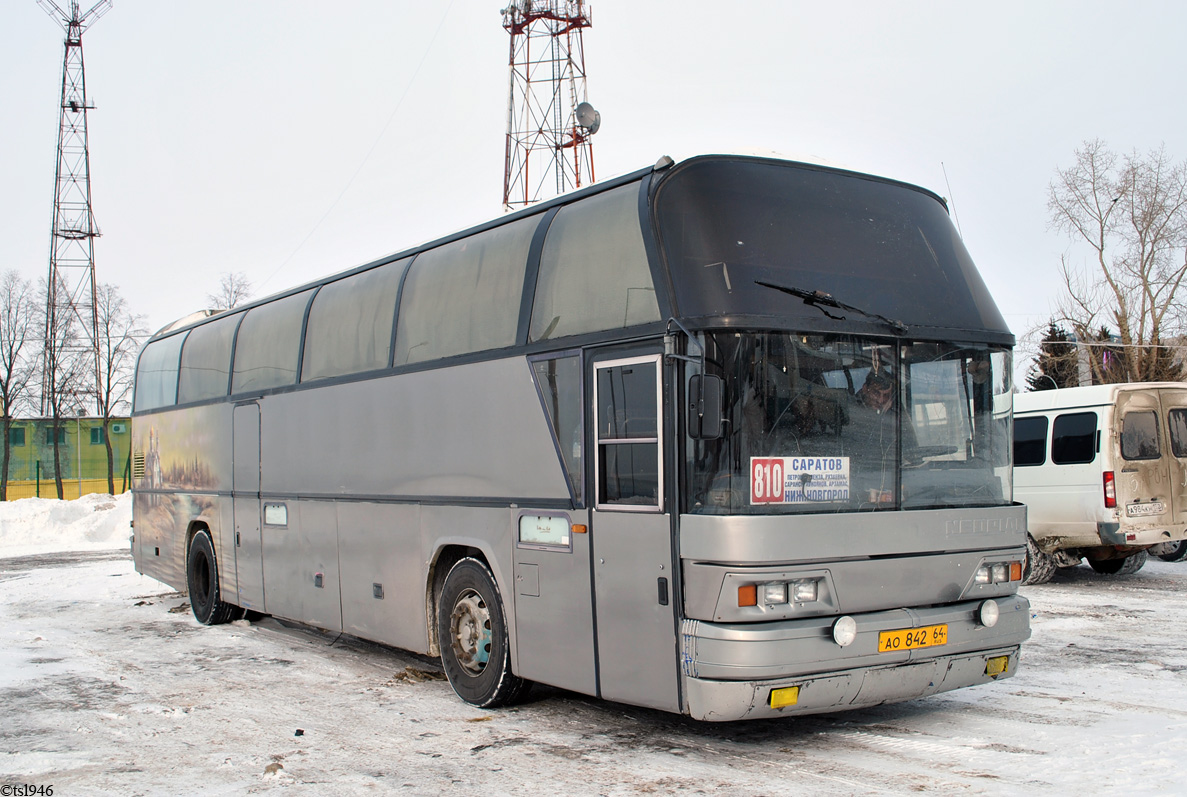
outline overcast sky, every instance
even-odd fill
[[[244,272],[262,297],[500,215],[508,82],[508,35],[501,25],[500,0],[344,0],[332,3],[297,0],[115,0],[114,8],[83,35],[88,93],[97,107],[89,116],[94,211],[103,235],[96,243],[97,279],[116,284],[153,330],[204,305],[223,272]],[[593,27],[585,32],[589,98],[603,116],[593,155],[599,178],[634,171],[659,159],[722,151],[761,151],[824,162],[920,184],[950,198],[965,241],[1018,338],[1048,318],[1059,291],[1058,266],[1062,253],[1084,260],[1047,222],[1046,190],[1056,167],[1069,165],[1080,142],[1098,137],[1121,152],[1165,146],[1174,160],[1187,158],[1182,56],[1187,5],[1180,2],[738,2],[592,0]],[[0,23],[0,269],[16,268],[34,281],[47,273],[64,34],[33,0],[5,0]]]

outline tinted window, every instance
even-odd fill
[[[135,411],[141,411],[176,404],[180,352],[186,336],[182,334],[162,339],[148,344],[140,357],[137,370],[135,396]]]
[[[193,329],[189,334],[182,352],[179,385],[178,403],[183,403],[227,395],[228,388],[232,348],[236,326],[243,316],[236,314],[226,316],[218,320]]]
[[[755,282],[762,281],[808,291],[823,291],[850,305],[906,323],[965,329],[1009,331],[941,203],[935,196],[911,187],[870,178],[797,165],[734,159],[692,161],[671,171],[656,192],[656,220],[682,315],[758,314],[791,317],[818,329],[829,323],[818,307]]]
[[[235,358],[232,393],[239,393],[250,390],[260,390],[295,383],[303,319],[311,292],[306,291],[253,308],[248,312],[239,329],[235,349]]]
[[[1157,414],[1152,411],[1134,411],[1125,413],[1122,422],[1121,447],[1122,457],[1127,460],[1157,459],[1160,455]]]
[[[310,311],[306,334],[301,380],[306,381],[385,368],[389,365],[396,300],[400,278],[409,260],[401,260],[325,285],[318,291]]]
[[[540,269],[535,292],[529,338],[534,341],[588,332],[621,328],[661,320],[639,223],[638,184],[630,184],[562,208],[552,221],[541,257]]]
[[[657,384],[658,373],[655,360],[646,360],[597,369],[596,383],[598,474],[598,503],[658,507],[660,502]]]
[[[10,446],[25,446],[25,428],[21,427],[11,427],[9,433],[9,438]]]
[[[422,253],[415,258],[406,279],[398,316],[395,364],[400,365],[515,345],[528,250],[540,217],[536,216],[507,225]]]
[[[1177,457],[1187,457],[1187,410],[1179,409],[1173,409],[1168,412],[1168,422],[1172,452]]]
[[[1097,415],[1093,412],[1058,415],[1053,423],[1052,434],[1052,462],[1056,464],[1075,464],[1092,462],[1096,457]]]
[[[1014,463],[1015,467],[1043,465],[1046,460],[1046,450],[1048,421],[1045,416],[1037,417],[1014,418]]]
[[[581,505],[583,495],[582,458],[582,416],[581,361],[578,355],[536,361],[533,365],[533,371],[569,480],[576,502]]]

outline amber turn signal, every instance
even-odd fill
[[[757,606],[757,585],[753,584],[738,587],[738,607]]]

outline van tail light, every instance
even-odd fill
[[[1117,505],[1114,472],[1106,470],[1103,474],[1103,483],[1104,503],[1106,508],[1115,508]]]

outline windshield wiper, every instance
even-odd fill
[[[906,325],[898,321],[839,301],[830,294],[819,290],[811,291],[755,279],[756,284],[786,293],[800,298],[808,305],[816,307],[828,317],[837,320],[844,320],[844,316],[834,315],[824,308],[829,307],[852,312],[883,322],[900,334],[905,334],[909,331]]]

